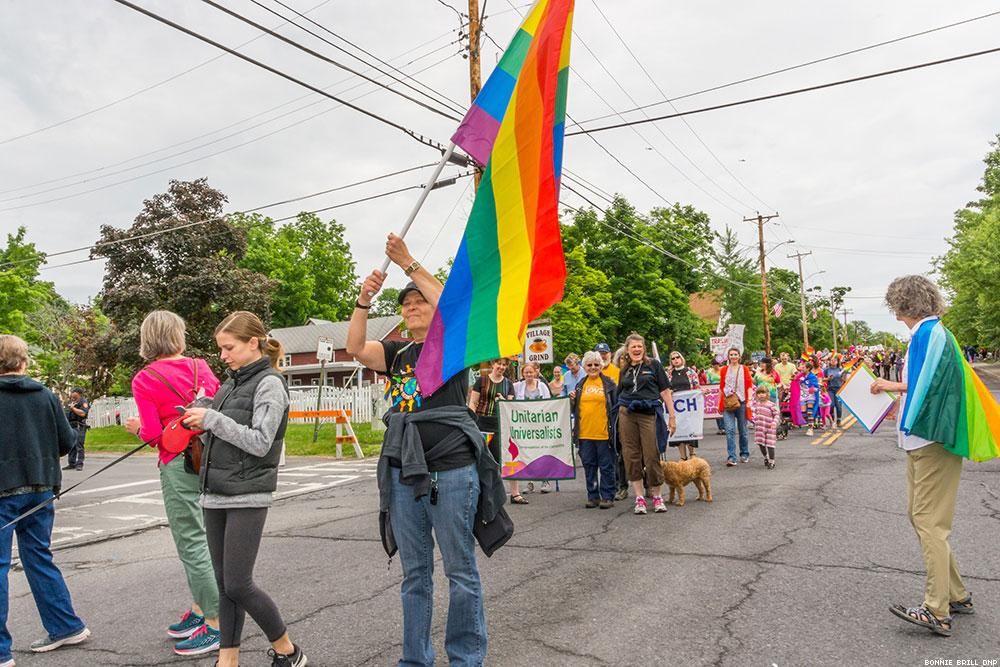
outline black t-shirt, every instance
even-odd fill
[[[661,362],[654,359],[639,366],[633,366],[626,369],[622,369],[619,384],[619,393],[621,398],[626,401],[639,400],[659,400],[662,391],[671,387]]]
[[[82,416],[77,414],[71,409],[67,409],[66,412],[67,419],[74,428],[81,428],[86,426],[90,407],[85,397],[71,403],[71,407],[85,412]]]
[[[449,406],[465,406],[468,381],[466,372],[457,373],[432,395],[428,397],[422,395],[414,373],[423,344],[403,341],[382,342],[388,378],[385,397],[391,402],[389,412],[418,412],[425,409]],[[433,472],[460,468],[475,462],[472,443],[469,448],[449,457],[428,463],[428,469]],[[425,452],[442,440],[452,434],[453,428],[430,423],[417,424]]]
[[[692,384],[689,376],[687,367],[675,368],[671,367],[669,381],[671,392],[687,391],[692,389]]]

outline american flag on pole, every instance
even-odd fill
[[[773,313],[776,318],[780,318],[783,311],[783,301],[779,300],[773,307]]]

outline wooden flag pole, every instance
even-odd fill
[[[450,143],[429,179],[424,188],[414,207],[410,213],[399,234],[400,238],[405,238],[420,209],[421,209],[442,171],[451,158],[455,148],[454,142]],[[381,268],[381,272],[385,275],[392,261],[387,256]]]

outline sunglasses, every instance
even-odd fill
[[[584,366],[588,367],[599,367],[603,364],[597,363],[589,363]]]

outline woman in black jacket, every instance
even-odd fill
[[[615,474],[616,457],[614,448],[617,417],[617,387],[613,381],[602,373],[602,361],[599,353],[589,350],[583,357],[582,365],[586,374],[571,393],[574,429],[574,439],[578,444],[581,461],[584,465],[588,498],[585,507],[607,509],[612,508],[616,489]]]
[[[23,340],[13,335],[0,335],[0,528],[39,504],[52,498],[61,486],[60,457],[67,454],[76,441],[76,434],[70,426],[58,399],[45,387],[25,375],[28,363],[28,350]],[[50,547],[54,516],[54,506],[50,503],[8,528],[0,529],[0,667],[13,666],[10,635],[7,629],[8,597],[8,575],[12,554],[12,536],[17,532],[20,558],[41,619],[48,636],[30,645],[33,652],[51,651],[61,646],[81,643],[90,636],[90,631],[74,611],[69,592],[59,569],[54,563]]]

